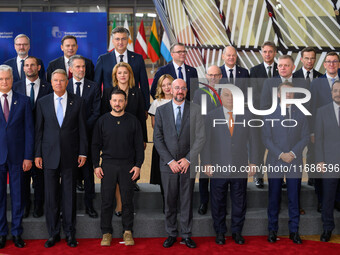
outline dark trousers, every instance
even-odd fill
[[[278,231],[278,222],[280,207],[282,186],[283,178],[269,178],[268,181],[269,187],[268,192],[269,196],[268,203],[268,211],[267,209],[268,217],[268,231]],[[299,199],[301,187],[301,178],[286,178],[287,190],[288,199],[289,225],[289,232],[298,232],[300,216],[299,209]]]
[[[190,167],[185,174],[178,173],[174,174],[169,167],[169,171],[161,171],[161,177],[163,185],[164,190],[165,210],[165,227],[167,232],[169,236],[175,237],[178,235],[177,224],[177,211],[178,201],[180,201],[180,217],[181,235],[183,238],[187,238],[191,237],[192,233],[193,215],[193,200],[194,178],[190,178]]]
[[[28,171],[24,172],[24,187],[23,185],[24,192],[24,196],[25,206],[30,205],[31,203],[31,196],[30,198],[31,192],[31,188],[30,190],[31,184],[31,178],[32,180],[32,186],[34,190],[34,207],[40,206],[42,207],[44,203],[44,171],[35,167],[34,162],[32,168],[30,171]]]
[[[133,166],[133,164],[121,164],[106,162],[103,160],[102,167],[104,175],[101,181],[101,197],[102,201],[101,208],[101,222],[100,222],[102,234],[113,233],[112,223],[112,219],[114,208],[114,204],[116,188],[117,182],[119,185],[121,195],[122,205],[122,219],[123,231],[128,230],[132,231],[133,227],[134,213],[133,196],[134,198],[134,183],[131,178],[132,178],[133,173],[129,173]]]
[[[209,177],[205,175],[204,173],[200,173],[200,175],[204,175],[206,176],[200,176],[199,181],[199,188],[200,200],[200,204],[208,204],[209,200],[209,189],[208,191],[209,183]]]
[[[214,224],[214,228],[216,233],[221,233],[223,234],[227,232],[226,220],[227,202],[228,187],[230,186],[231,210],[231,229],[232,233],[241,233],[245,219],[246,209],[247,178],[211,178],[210,181],[211,207],[211,211]]]
[[[339,183],[339,179],[337,178],[323,178],[322,181],[323,194],[322,205],[322,213],[323,229],[326,231],[331,231],[335,228],[334,219],[334,205],[336,200],[337,190]]]
[[[63,229],[66,236],[70,236],[75,234],[76,216],[76,174],[77,168],[67,168],[63,167],[62,161],[57,169],[44,169],[45,191],[45,201],[46,221],[48,232],[50,237],[54,236],[60,233],[61,222],[60,217],[60,206],[62,209],[62,218]]]
[[[8,234],[7,215],[7,173],[9,173],[9,180],[10,192],[12,207],[12,213],[11,234],[14,236],[21,235],[23,231],[22,224],[22,218],[24,210],[24,199],[22,185],[23,187],[23,172],[22,165],[14,165],[8,162],[0,166],[0,235],[6,236]]]

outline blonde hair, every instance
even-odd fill
[[[129,73],[129,83],[128,81],[129,88],[133,88],[135,85],[134,75],[131,67],[128,63],[122,62],[118,62],[114,67],[112,73],[112,83],[113,87],[119,86],[118,85],[118,81],[116,77],[116,74],[119,67],[124,67],[128,69]]]
[[[167,78],[171,81],[171,84],[174,80],[174,79],[171,75],[167,74],[163,74],[165,75],[162,75],[159,79],[157,83],[156,94],[155,93],[155,98],[159,100],[165,98],[165,95],[162,89],[162,85],[163,81]]]

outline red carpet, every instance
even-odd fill
[[[53,247],[48,249],[43,247],[45,240],[26,240],[27,246],[21,249],[15,247],[12,241],[8,240],[5,248],[0,251],[0,255],[28,255],[35,254],[40,255],[49,254],[56,255],[63,254],[61,255],[75,254],[88,255],[99,254],[103,255],[108,254],[136,254],[140,255],[155,254],[159,255],[172,254],[180,255],[199,254],[204,254],[208,255],[215,254],[247,254],[251,255],[262,254],[309,254],[325,254],[330,255],[335,254],[339,254],[340,244],[328,243],[324,243],[316,241],[303,241],[302,245],[293,244],[292,241],[286,238],[282,238],[274,244],[268,243],[265,236],[252,236],[246,238],[246,245],[238,245],[233,242],[231,237],[227,237],[226,243],[223,247],[214,243],[215,237],[194,237],[193,239],[199,246],[195,249],[189,249],[184,245],[179,243],[179,238],[173,247],[166,249],[162,247],[163,242],[166,238],[135,238],[135,246],[127,246],[118,243],[123,239],[113,239],[111,247],[100,247],[100,239],[78,239],[79,245],[75,248],[71,248],[67,246],[64,239]]]

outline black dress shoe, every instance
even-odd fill
[[[98,213],[94,210],[93,206],[92,208],[88,207],[90,208],[86,208],[86,214],[90,215],[89,216],[89,217],[94,218],[98,218]]]
[[[255,184],[256,187],[262,189],[264,186],[263,182],[263,178],[256,178],[255,176],[254,180]]]
[[[182,243],[183,243],[189,248],[195,248],[197,247],[195,242],[190,238],[183,238],[181,242]]]
[[[29,215],[30,211],[31,203],[27,203],[24,210],[23,217],[23,218],[27,218]]]
[[[18,236],[13,236],[13,241],[15,246],[19,248],[23,248],[26,244],[23,240],[20,235],[16,235]]]
[[[79,191],[84,191],[84,186],[82,182],[83,181],[77,181],[76,189]]]
[[[169,236],[164,242],[163,245],[164,248],[169,248],[177,241],[176,237]]]
[[[136,192],[140,191],[140,188],[138,184],[136,183],[135,182],[134,191],[138,191]]]
[[[324,231],[320,237],[320,241],[325,242],[326,242],[330,241],[332,233],[332,231]]]
[[[115,214],[117,217],[121,217],[122,216],[122,212],[120,211],[116,211]]]
[[[0,249],[4,248],[6,244],[6,236],[0,236]]]
[[[282,189],[286,189],[287,187],[286,181],[285,183],[283,180],[282,185]]]
[[[236,244],[240,244],[241,245],[245,243],[245,240],[244,239],[240,233],[232,233],[232,237]]]
[[[55,245],[56,242],[60,242],[60,235],[56,235],[56,236],[51,237],[46,241],[44,246],[45,248],[49,248]]]
[[[71,247],[77,247],[77,243],[78,244],[75,237],[72,235],[68,235],[70,236],[66,236],[66,241],[68,246]]]
[[[275,243],[277,239],[277,235],[276,231],[269,231],[268,237],[267,241],[268,239],[268,242],[273,243]]]
[[[298,232],[291,232],[289,237],[294,243],[298,244],[302,244],[302,241],[300,237]]]
[[[215,242],[220,245],[224,245],[225,243],[225,237],[223,233],[218,233],[216,236]]]
[[[43,216],[44,212],[43,210],[43,206],[39,205],[40,206],[35,206],[33,213],[33,217],[35,218],[39,218],[39,217]]]
[[[202,204],[201,204],[198,210],[198,213],[201,215],[205,215],[207,212],[207,205],[208,204],[204,203]]]

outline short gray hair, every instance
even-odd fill
[[[17,39],[24,37],[28,40],[29,44],[30,43],[30,39],[27,35],[23,34],[20,34],[16,36],[14,40],[14,44],[15,43]]]
[[[0,65],[0,72],[6,72],[7,71],[8,72],[9,71],[11,75],[12,78],[13,76],[13,71],[12,67],[11,67],[7,65]]]
[[[73,64],[74,60],[79,59],[83,60],[85,64],[85,58],[83,56],[79,55],[74,55],[72,56],[71,56],[68,63],[70,67],[73,67]]]
[[[65,76],[68,81],[68,76],[65,70],[63,69],[56,69],[56,71],[55,69],[51,75],[51,79],[53,79],[54,74],[58,73],[61,74],[65,75]]]
[[[126,33],[128,37],[130,35],[129,30],[121,26],[117,26],[119,27],[116,27],[113,29],[111,34],[113,35],[117,33]]]

